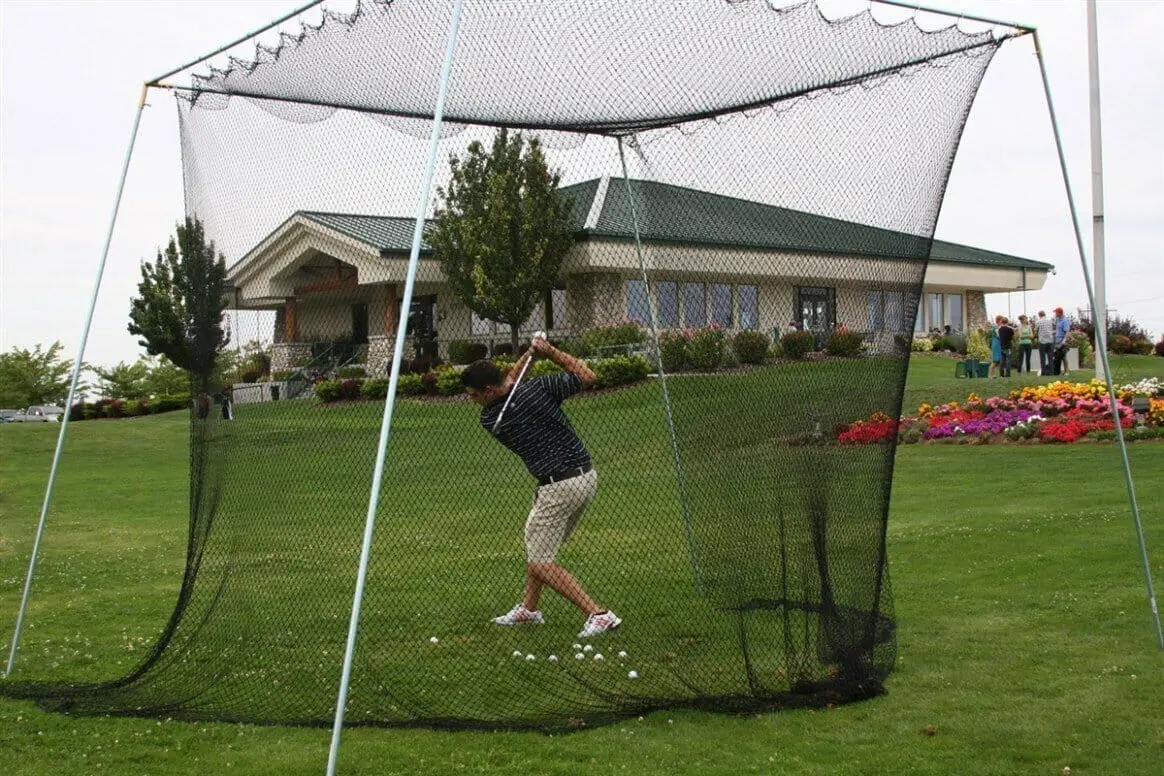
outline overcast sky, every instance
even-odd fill
[[[263,25],[300,4],[281,0],[83,0],[0,0],[0,350],[61,340],[72,358],[79,338],[142,83]],[[973,109],[954,168],[936,236],[1053,263],[1058,270],[1042,291],[1027,295],[1030,309],[1086,306],[1086,297],[1032,43],[1030,37],[1006,44],[993,62]],[[1136,318],[1158,336],[1164,333],[1164,159],[1160,122],[1164,117],[1164,0],[1099,0],[1099,14],[1104,136],[1109,307]],[[154,92],[145,112],[85,359],[103,365],[136,358],[141,351],[126,330],[128,305],[139,278],[139,261],[152,258],[183,210],[176,113],[170,95]],[[1038,26],[1090,254],[1090,186],[1085,15],[1083,0],[943,0],[925,5]],[[990,313],[1020,312],[1021,294],[988,296]]]

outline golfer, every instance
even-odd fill
[[[597,375],[582,361],[555,348],[543,338],[534,338],[530,348],[504,377],[494,363],[482,359],[465,368],[461,381],[474,401],[481,406],[481,425],[510,450],[519,456],[537,483],[533,504],[525,525],[526,579],[524,599],[507,613],[493,619],[494,624],[507,626],[545,622],[539,607],[542,587],[547,585],[578,607],[587,617],[579,638],[593,637],[617,628],[622,620],[612,612],[597,605],[573,575],[555,561],[561,547],[571,536],[597,489],[597,477],[588,452],[561,408],[561,403],[595,381]],[[547,357],[565,371],[561,373],[533,378],[516,385],[518,375],[523,374],[526,362],[538,355]]]

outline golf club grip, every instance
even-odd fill
[[[508,394],[496,421],[493,425],[492,432],[496,433],[506,410],[516,390],[533,360],[533,349],[532,344],[521,358],[527,358],[518,376]]]

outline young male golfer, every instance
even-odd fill
[[[520,457],[537,483],[533,505],[525,524],[526,580],[524,599],[507,613],[493,619],[495,624],[507,626],[545,622],[539,607],[542,586],[548,586],[576,605],[587,617],[579,638],[593,637],[617,628],[622,620],[612,612],[597,605],[573,575],[555,561],[562,544],[570,538],[597,489],[597,477],[588,452],[561,408],[562,401],[595,382],[596,375],[584,362],[551,346],[545,339],[535,338],[529,350],[504,377],[493,363],[484,359],[469,365],[462,374],[462,383],[474,401],[481,406],[481,425],[501,443]],[[513,387],[527,360],[542,354],[566,371],[556,374],[528,379]]]

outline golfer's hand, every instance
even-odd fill
[[[531,342],[531,351],[536,355],[548,356],[554,351],[554,347],[546,340],[542,338],[534,338]]]

